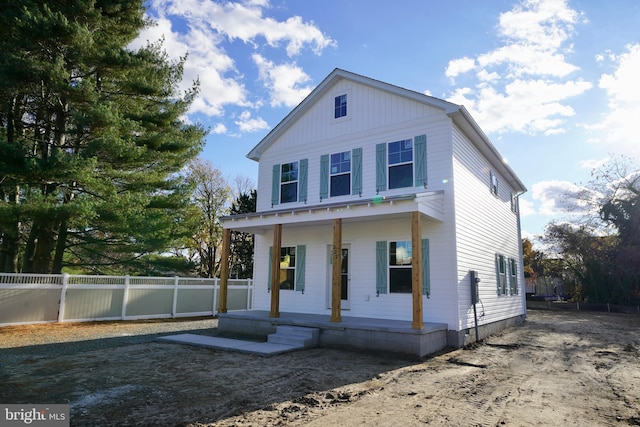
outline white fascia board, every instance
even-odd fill
[[[267,229],[276,224],[294,224],[298,226],[310,225],[322,223],[328,223],[335,219],[351,220],[368,219],[376,217],[403,214],[418,211],[433,220],[441,222],[444,220],[442,207],[443,191],[435,191],[428,194],[393,197],[375,199],[370,201],[360,201],[356,203],[331,204],[326,206],[318,205],[307,207],[299,207],[288,210],[283,209],[258,213],[233,215],[220,218],[224,228],[239,231],[249,231],[259,234],[261,230]]]

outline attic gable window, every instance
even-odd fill
[[[280,203],[296,202],[298,199],[298,162],[293,162],[289,163],[281,164],[281,173]]]
[[[348,95],[344,94],[335,97],[334,118],[338,118],[347,116],[347,96]]]

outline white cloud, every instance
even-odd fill
[[[467,57],[464,57],[459,59],[451,60],[448,65],[445,72],[446,76],[453,79],[460,74],[465,73],[474,69],[475,65],[475,60]]]
[[[267,8],[269,3],[265,1],[256,1],[241,3],[229,1],[221,3],[205,0],[156,0],[152,3],[157,10],[163,8],[170,14],[184,17],[192,24],[206,28],[231,40],[239,39],[246,43],[258,43],[258,39],[264,38],[271,47],[278,47],[281,42],[286,45],[286,51],[289,56],[298,55],[305,46],[309,46],[315,54],[319,54],[327,47],[336,45],[335,41],[325,35],[312,23],[305,23],[299,15],[291,17],[284,21],[278,21],[272,18],[263,16],[263,10]]]
[[[217,123],[213,128],[211,132],[215,134],[226,134],[228,130],[226,126],[222,123]]]
[[[464,104],[486,132],[499,132],[513,131],[533,134],[540,133],[548,135],[562,133],[566,118],[575,115],[573,108],[566,103],[567,99],[579,95],[592,88],[592,83],[580,79],[570,80],[565,78],[580,68],[566,61],[565,54],[570,52],[570,48],[565,46],[573,34],[575,25],[582,19],[580,13],[568,7],[566,0],[525,0],[511,10],[500,15],[497,31],[504,44],[496,49],[480,54],[474,59],[466,57],[450,61],[447,70],[447,77],[453,77],[470,70],[473,63],[475,72],[475,83],[454,90],[448,99],[459,104]]]
[[[609,58],[614,61],[615,70],[610,74],[603,74],[599,81],[599,87],[607,92],[609,111],[601,122],[587,128],[597,133],[596,139],[600,142],[611,146],[610,150],[616,153],[632,155],[640,155],[640,145],[637,140],[640,129],[640,86],[637,81],[640,74],[640,43],[626,46],[626,51],[619,55],[610,55]]]
[[[534,202],[538,207],[537,212],[543,215],[555,216],[560,214],[583,215],[588,214],[594,205],[590,202],[598,196],[596,194],[590,201],[585,198],[593,192],[568,181],[561,181],[554,180],[538,182],[532,185],[532,192],[531,196]]]
[[[184,68],[183,79],[179,87],[183,91],[187,90],[197,79],[200,83],[200,93],[191,106],[189,113],[199,113],[209,116],[223,116],[226,107],[259,108],[262,104],[258,95],[250,93],[244,83],[245,76],[239,71],[234,59],[228,51],[228,44],[238,39],[250,49],[261,50],[265,47],[284,50],[289,57],[300,55],[307,49],[318,55],[327,47],[336,46],[336,42],[322,33],[313,22],[305,22],[299,15],[280,20],[264,15],[270,7],[268,0],[256,0],[216,2],[207,0],[151,0],[149,4],[149,16],[158,24],[144,30],[129,46],[135,50],[147,43],[164,39],[163,47],[172,60],[178,60],[188,53]],[[298,67],[282,66],[273,70],[271,74],[276,78],[285,77],[284,85],[290,84],[288,92],[286,87],[282,88],[279,80],[271,82],[275,102],[289,106],[298,91],[303,91],[308,88],[297,86],[306,81],[302,78],[307,75]],[[247,130],[254,127],[242,127]]]
[[[482,85],[475,91],[469,88],[458,89],[448,98],[452,102],[465,105],[486,132],[497,132],[514,131],[533,134],[538,133],[550,134],[563,132],[562,128],[563,118],[572,116],[576,113],[571,107],[560,102],[565,98],[576,95],[591,87],[590,83],[581,80],[562,83],[556,83],[546,80],[532,80],[515,80],[505,85],[502,92],[490,85]]]
[[[257,131],[269,129],[268,123],[260,117],[256,118],[251,118],[251,113],[246,110],[241,113],[239,119],[234,122],[242,132],[257,132]]]
[[[535,215],[536,213],[533,203],[530,201],[521,197],[520,197],[518,201],[518,204],[520,212],[521,217]]]
[[[304,84],[309,82],[311,79],[302,69],[294,64],[283,64],[277,65],[258,54],[254,54],[252,57],[259,70],[260,79],[263,80],[270,93],[270,105],[274,107],[282,106],[293,107],[300,103],[312,90],[314,86]]]
[[[610,161],[610,157],[604,157],[606,158],[598,159],[590,159],[584,160],[580,162],[580,166],[585,169],[593,170],[599,168],[603,166],[608,162]]]
[[[500,79],[500,75],[496,72],[492,72],[490,73],[485,69],[481,69],[476,73],[476,77],[482,82],[490,82],[495,81]]]

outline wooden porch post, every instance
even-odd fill
[[[270,313],[269,317],[275,318],[280,317],[279,308],[279,298],[280,290],[279,286],[280,282],[280,266],[281,248],[282,224],[274,224],[273,237],[272,258],[271,263],[272,267],[271,274],[271,300]]]
[[[220,262],[221,262],[220,283],[220,293],[218,303],[218,313],[227,313],[227,296],[229,272],[230,235],[231,230],[229,229],[223,229],[222,250]]]
[[[342,219],[334,219],[333,224],[333,235],[332,258],[332,284],[331,313],[330,322],[341,322],[341,263],[342,259],[341,255],[342,225]]]
[[[412,245],[412,288],[413,314],[412,329],[421,329],[424,327],[423,320],[422,287],[422,273],[421,226],[420,212],[415,211],[411,213]]]

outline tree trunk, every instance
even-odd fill
[[[37,232],[35,249],[33,259],[32,272],[46,274],[51,273],[52,256],[55,246],[55,237],[54,235],[56,226],[53,220],[45,220],[36,225],[38,230]]]
[[[61,222],[58,233],[54,257],[51,270],[52,274],[61,274],[63,265],[63,260],[64,252],[66,248],[66,243],[68,232],[67,227],[67,223],[66,219]]]
[[[33,261],[35,250],[38,231],[35,222],[31,228],[25,247],[23,262],[22,271],[28,273],[33,271]]]
[[[3,224],[4,228],[0,236],[1,241],[0,246],[0,271],[14,273],[18,272],[18,260],[20,233],[20,223],[18,219],[9,219]],[[18,196],[19,190],[17,189],[14,191],[8,192],[1,191],[2,200],[8,200],[10,206],[18,203]]]
[[[212,247],[208,245],[207,250],[207,276],[208,278],[212,278],[214,277],[214,273],[213,266],[214,268],[213,261],[213,254]]]
[[[6,229],[1,237],[2,241],[0,247],[0,271],[10,273],[18,273],[18,259],[19,237],[19,224],[16,222],[14,227],[13,224],[10,230]]]

